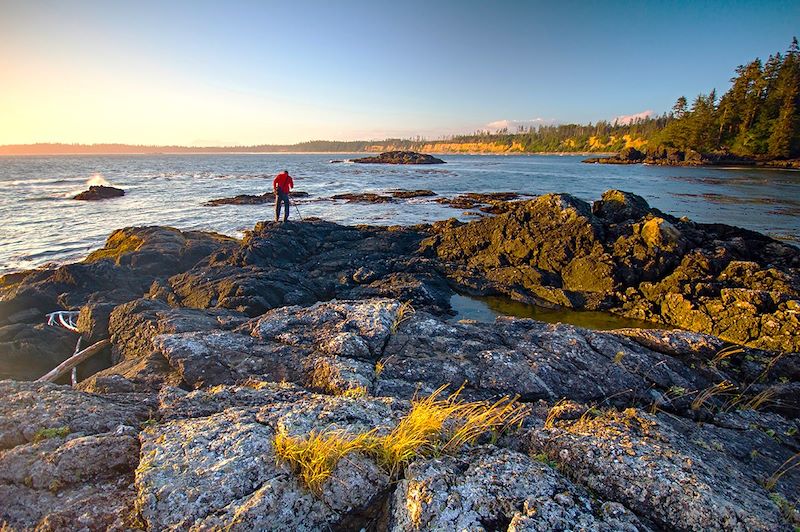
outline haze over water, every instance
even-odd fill
[[[467,192],[510,191],[534,195],[552,192],[567,192],[587,201],[598,199],[604,190],[615,188],[641,194],[651,205],[677,217],[686,216],[697,222],[734,224],[795,243],[800,242],[800,172],[769,170],[593,165],[582,164],[580,156],[443,156],[448,165],[408,166],[329,164],[330,159],[352,157],[326,154],[203,155],[0,157],[0,240],[0,274],[50,263],[78,260],[101,245],[114,229],[136,225],[166,225],[183,229],[210,230],[238,237],[258,221],[273,219],[273,205],[207,207],[202,204],[211,199],[244,194],[260,194],[271,190],[272,176],[285,167],[295,177],[296,189],[310,193],[312,197],[296,200],[302,217],[314,216],[345,224],[412,224],[449,218],[474,219],[460,211],[435,202],[436,197],[413,199],[390,204],[364,205],[330,201],[330,196],[348,192],[384,192],[394,189],[429,189],[444,197]],[[126,190],[124,198],[95,202],[75,201],[69,198],[93,184],[108,183]],[[291,218],[297,219],[298,210],[292,207]]]

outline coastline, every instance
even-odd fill
[[[502,203],[497,216],[465,223],[452,220],[404,227],[346,226],[320,220],[257,223],[241,241],[210,233],[155,226],[117,230],[84,261],[6,279],[0,289],[0,329],[16,331],[0,340],[0,459],[4,467],[2,521],[13,529],[76,522],[93,529],[328,529],[409,530],[423,511],[426,527],[445,529],[478,528],[490,523],[528,523],[547,530],[555,519],[601,530],[720,529],[731,526],[768,531],[788,519],[777,501],[794,497],[800,487],[800,473],[784,466],[796,458],[800,379],[797,373],[800,295],[791,280],[800,271],[800,251],[754,232],[719,224],[702,225],[663,214],[635,194],[609,189],[593,205],[564,193]],[[485,322],[454,318],[450,303],[457,289],[465,294],[497,294],[530,304],[611,311],[669,327],[601,330],[506,316]],[[78,366],[75,385],[33,381],[72,355],[76,333],[43,325],[43,311],[73,311],[79,334],[100,354]]]

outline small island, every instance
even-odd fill
[[[361,158],[352,160],[353,163],[376,164],[445,164],[445,161],[432,156],[411,151],[391,151],[382,153],[377,156]]]

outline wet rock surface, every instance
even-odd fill
[[[114,187],[99,185],[90,186],[88,190],[82,192],[73,197],[74,200],[94,201],[124,196],[124,190]]]
[[[444,164],[444,161],[430,155],[407,151],[393,151],[381,153],[380,155],[355,159],[352,160],[353,163],[370,164]]]
[[[271,192],[267,192],[260,195],[252,195],[246,194],[234,196],[235,197],[213,199],[208,201],[203,205],[212,207],[226,205],[254,205],[274,203],[275,199],[275,194]],[[298,198],[305,198],[310,196],[309,193],[301,191],[291,191],[291,197]]]
[[[795,352],[798,250],[757,234],[725,226],[695,224],[660,213],[632,194],[610,190],[594,206],[563,194],[506,204],[504,214],[467,224],[453,221],[408,228],[345,227],[321,221],[258,224],[241,242],[215,235],[158,228],[122,229],[84,262],[0,279],[0,364],[35,353],[42,365],[72,352],[75,334],[41,327],[42,313],[59,308],[80,309],[78,327],[86,339],[110,338],[109,365],[74,388],[34,382],[0,381],[0,528],[52,530],[276,529],[287,530],[792,530],[799,525],[800,356]],[[527,414],[511,428],[446,451],[410,454],[399,469],[389,468],[370,445],[338,457],[320,486],[310,486],[293,465],[277,454],[276,436],[306,439],[322,434],[386,436],[408,416],[414,402],[445,386],[465,401],[492,401],[517,396]],[[505,293],[519,299],[578,308],[600,308],[683,326],[694,331],[625,329],[604,332],[504,316],[493,323],[453,322],[448,313],[452,285],[479,293]],[[1,375],[24,378],[14,368]]]

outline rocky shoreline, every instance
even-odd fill
[[[652,152],[642,152],[634,148],[627,148],[612,156],[591,157],[581,162],[593,164],[616,164],[620,165],[633,164],[641,164],[663,166],[720,166],[724,167],[741,166],[793,170],[800,169],[800,160],[792,159],[768,159],[737,156],[726,152],[718,153],[700,153],[692,150],[686,151],[670,148]]]
[[[498,214],[465,224],[454,220],[409,227],[343,226],[320,220],[257,224],[241,241],[215,234],[156,227],[119,229],[84,262],[0,277],[0,379],[0,474],[0,528],[49,530],[276,529],[407,530],[461,529],[506,530],[794,530],[800,523],[797,507],[800,484],[800,321],[800,250],[757,233],[719,224],[699,224],[662,213],[634,194],[611,190],[592,205],[562,193],[529,199],[468,197],[464,200],[490,201]],[[674,330],[623,329],[603,332],[506,316],[488,324],[452,320],[449,300],[456,291],[500,295],[542,305],[601,310],[678,327]],[[41,316],[56,309],[80,310],[78,326],[86,341],[112,340],[105,356],[81,366],[78,387],[31,381],[72,354],[75,334],[43,325]],[[422,399],[459,391],[459,396],[435,404],[452,413],[394,463],[377,449],[428,408],[426,421],[438,411]],[[311,483],[301,464],[327,449],[327,472]],[[497,405],[512,405],[514,423],[480,422]],[[471,432],[467,420],[487,430]]]

